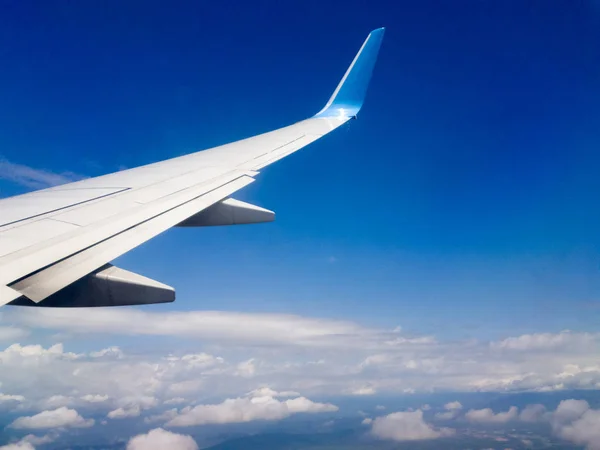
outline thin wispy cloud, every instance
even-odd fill
[[[49,170],[36,168],[21,164],[11,162],[5,159],[0,159],[0,179],[9,181],[19,185],[34,189],[46,188],[80,180],[86,178],[85,176],[69,171],[58,173]]]

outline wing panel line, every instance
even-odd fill
[[[96,244],[9,286],[35,302],[39,302],[94,270],[170,228],[202,210],[223,199],[254,181],[252,177],[242,176],[222,186],[177,206],[130,228],[101,242]]]

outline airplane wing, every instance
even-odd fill
[[[324,108],[313,117],[280,129],[221,146],[136,168],[0,200],[0,304],[55,307],[110,306],[169,302],[175,299],[174,289],[156,281],[111,265],[110,261],[172,227],[220,225],[266,222],[274,220],[274,212],[233,199],[231,195],[251,183],[262,168],[302,148],[334,130],[356,116],[362,105],[385,30],[381,28],[370,33]]]

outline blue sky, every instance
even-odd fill
[[[157,420],[168,423],[208,404],[227,409],[226,397],[245,408],[258,396],[285,410],[282,390],[302,399],[304,411],[335,413],[343,398],[369,403],[371,412],[382,398],[415,392],[552,391],[600,387],[600,302],[600,189],[598,139],[600,120],[600,3],[596,1],[395,1],[296,2],[94,1],[83,2],[4,1],[0,25],[0,197],[14,195],[61,180],[98,175],[174,157],[281,127],[316,113],[322,108],[369,31],[385,25],[386,33],[364,107],[357,120],[266,169],[237,198],[277,211],[275,223],[247,226],[171,230],[118,259],[117,265],[177,287],[176,303],[136,308],[83,311],[43,311],[6,307],[0,313],[0,364],[6,364],[0,392],[0,424],[46,411],[102,435],[102,420],[119,429],[119,415],[130,415],[118,438],[129,439],[129,424],[142,432],[151,426],[140,420],[169,410],[177,398],[181,409]],[[29,428],[12,427],[0,435],[0,442],[22,438]],[[425,416],[428,421],[445,408],[441,403]],[[60,431],[47,438],[57,442],[67,435]],[[596,411],[579,403],[581,416]],[[455,417],[469,421],[467,407]],[[195,437],[206,429],[188,431]]]
[[[266,170],[239,197],[277,211],[276,224],[231,228],[171,231],[122,258],[119,264],[178,287],[178,300],[168,310],[208,309],[283,312],[349,319],[459,337],[501,336],[509,331],[584,329],[598,321],[599,241],[597,129],[600,118],[600,8],[593,2],[404,2],[345,2],[343,6],[312,1],[294,3],[254,2],[248,4],[149,1],[118,4],[91,1],[80,4],[9,2],[0,21],[0,52],[4,64],[0,76],[0,148],[4,160],[58,173],[67,172],[92,176],[172,157],[279,127],[313,114],[324,104],[366,34],[377,26],[388,28],[361,119]],[[4,197],[28,189],[6,181],[0,184]]]

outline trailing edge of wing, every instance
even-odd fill
[[[356,116],[363,104],[367,89],[383,38],[385,28],[382,27],[371,32],[366,39],[329,100],[325,106],[315,117],[352,117]]]
[[[275,221],[275,212],[254,205],[231,198],[227,198],[194,215],[177,225],[179,227],[223,226],[228,225],[251,224],[269,222]]]
[[[17,291],[7,286],[1,285],[0,286],[0,306],[2,306],[16,299],[22,295]]]
[[[88,307],[121,306],[164,303],[175,301],[175,292],[173,288],[162,283],[129,271],[108,264],[76,281],[65,288],[50,296],[40,303],[36,303],[23,296],[10,303],[11,305],[26,306],[57,307]]]

